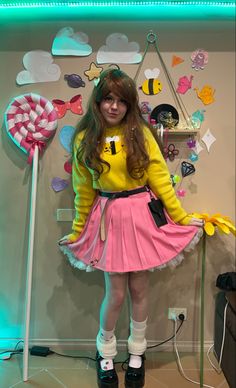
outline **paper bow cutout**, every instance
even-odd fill
[[[183,161],[181,164],[181,172],[183,177],[187,177],[186,176],[190,175],[195,172],[195,168],[193,164],[189,163],[190,162]]]
[[[33,136],[29,133],[28,133],[25,139],[25,142],[30,144],[29,152],[29,156],[27,161],[30,165],[31,164],[33,159],[35,147],[38,146],[39,151],[40,155],[42,153],[44,148],[45,148],[46,144],[45,142],[41,140],[37,140],[33,138]]]
[[[59,119],[63,117],[66,113],[67,110],[69,110],[74,113],[80,115],[84,114],[83,113],[82,104],[82,96],[80,95],[75,95],[70,101],[66,102],[62,100],[58,99],[56,99],[52,100],[52,103],[57,113]]]
[[[232,233],[235,237],[236,235],[236,230],[235,226],[232,221],[228,216],[223,216],[219,213],[217,213],[211,216],[209,214],[205,213],[200,214],[196,213],[190,214],[195,218],[203,219],[205,221],[204,228],[206,234],[210,236],[214,235],[216,226],[218,228],[220,232],[227,234],[228,234]]]

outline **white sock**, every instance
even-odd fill
[[[135,368],[140,368],[142,364],[142,360],[141,356],[135,355],[130,354],[132,355],[130,355],[129,366]]]
[[[104,329],[100,327],[99,333],[98,334],[100,338],[101,342],[107,343],[105,342],[111,341],[114,335],[114,329],[109,331],[105,330]]]
[[[106,370],[110,370],[114,368],[113,362],[113,358],[115,357],[117,353],[116,348],[116,338],[114,334],[114,329],[110,331],[104,330],[101,326],[97,336],[96,342],[98,351],[103,360],[100,361],[101,369]]]
[[[147,319],[141,322],[134,321],[131,317],[130,328],[130,335],[128,339],[128,350],[130,354],[140,356],[144,353],[147,347],[147,342],[145,336],[147,325]]]

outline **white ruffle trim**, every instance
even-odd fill
[[[97,269],[91,266],[92,265],[87,265],[80,260],[76,258],[66,245],[62,245],[61,247],[60,245],[60,250],[67,256],[71,265],[76,268],[81,270],[85,270],[87,272],[92,272],[96,270]],[[181,251],[178,255],[168,262],[162,265],[149,269],[150,273],[156,270],[161,270],[167,267],[174,268],[180,264],[184,259],[184,255]],[[188,252],[189,252],[195,248],[203,234],[203,229],[199,228],[197,232],[193,238],[190,242],[184,249],[183,251]],[[122,272],[110,272],[110,274],[122,274]],[[132,271],[135,272],[140,272],[138,271]]]
[[[62,245],[64,246],[60,246],[60,250],[67,256],[70,263],[73,267],[81,270],[85,270],[87,272],[92,272],[96,270],[97,269],[89,265],[87,265],[80,260],[76,258],[72,252],[70,251],[66,245]]]

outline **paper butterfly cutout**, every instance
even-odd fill
[[[83,113],[82,104],[82,96],[80,95],[75,95],[70,101],[66,102],[62,100],[58,99],[56,99],[52,100],[52,103],[57,113],[57,115],[59,119],[63,117],[66,113],[67,110],[69,110],[73,113],[80,115],[84,114]]]
[[[190,162],[183,161],[181,164],[181,172],[183,177],[185,177],[194,173],[195,172],[195,168],[193,164],[189,163]]]
[[[84,70],[84,74],[88,77],[89,81],[93,80],[95,78],[99,78],[101,71],[102,73],[103,67],[98,67],[93,61],[90,65],[89,69],[85,71]]]

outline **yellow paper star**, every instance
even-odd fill
[[[192,216],[196,218],[202,219],[205,221],[204,228],[206,234],[210,236],[214,235],[216,227],[221,232],[226,234],[230,234],[231,233],[236,236],[236,230],[235,226],[232,221],[228,216],[222,216],[222,215],[218,213],[211,216],[209,214],[205,213],[199,214],[197,213],[193,213]]]
[[[102,73],[103,67],[98,67],[93,61],[90,65],[90,68],[88,70],[84,71],[84,74],[88,77],[89,81],[93,80],[95,78],[99,78],[101,71]]]

